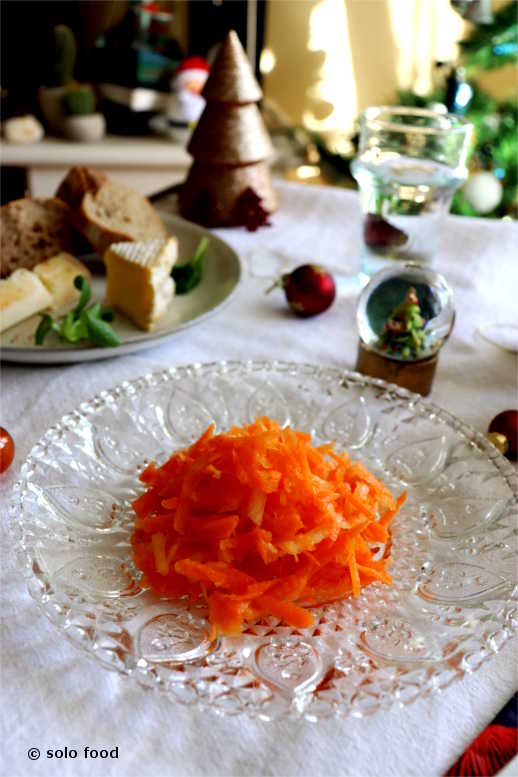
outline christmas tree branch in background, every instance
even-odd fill
[[[475,131],[469,160],[470,178],[467,187],[456,192],[452,203],[451,212],[459,215],[484,216],[493,218],[518,217],[518,104],[514,93],[504,100],[499,100],[480,89],[475,80],[476,73],[501,67],[518,60],[518,2],[513,0],[494,14],[492,23],[473,26],[467,38],[460,42],[461,58],[459,63],[450,65],[452,71],[447,82],[425,95],[406,90],[398,93],[398,103],[403,106],[439,109],[461,114],[473,123]],[[335,185],[352,186],[350,164],[357,151],[358,135],[350,139],[350,151],[335,150],[327,137],[300,127],[291,132],[294,144],[307,149],[311,146],[316,151],[323,176]],[[468,75],[469,85],[464,81]]]
[[[516,62],[518,51],[518,8],[515,1],[511,0],[511,2],[496,12],[492,23],[478,26],[474,28],[466,40],[460,42],[462,60],[470,77],[473,70],[486,70],[498,68],[508,63]]]

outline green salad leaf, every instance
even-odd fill
[[[96,315],[92,309],[87,309],[85,313],[88,335],[88,339],[96,345],[102,347],[111,347],[120,345],[120,339],[108,322],[104,321],[100,314]]]
[[[40,345],[44,343],[43,342],[47,334],[51,331],[55,331],[61,336],[61,328],[57,322],[48,314],[43,314],[40,323],[36,331],[35,336],[35,341],[36,345]]]
[[[104,308],[97,302],[87,307],[91,297],[91,289],[90,285],[84,276],[77,276],[74,280],[74,286],[81,293],[76,307],[65,315],[61,323],[57,321],[48,314],[43,314],[35,335],[35,345],[42,345],[47,335],[52,331],[56,332],[62,341],[75,344],[86,340],[99,347],[113,347],[121,344],[120,339],[109,323],[114,320],[114,311],[110,308]]]
[[[178,295],[186,294],[196,287],[200,283],[203,273],[203,262],[206,251],[210,241],[208,237],[204,236],[199,243],[193,256],[189,262],[185,264],[173,267],[171,274],[175,282],[176,287],[175,292]]]

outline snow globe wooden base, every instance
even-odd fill
[[[431,392],[438,359],[438,353],[426,359],[410,362],[404,362],[380,355],[367,347],[360,341],[358,348],[357,360],[355,370],[364,374],[396,384],[413,392],[426,396]]]
[[[413,264],[386,267],[374,275],[362,292],[358,304],[356,316],[360,338],[356,366],[357,371],[398,385],[425,396],[430,393],[435,375],[440,349],[451,333],[454,319],[453,294],[443,276],[430,269]]]

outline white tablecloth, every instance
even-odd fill
[[[221,231],[221,235],[239,251],[246,269],[244,282],[231,304],[213,318],[160,346],[133,356],[67,367],[3,366],[1,378],[1,424],[12,432],[18,450],[13,468],[0,479],[3,560],[2,615],[3,702],[1,708],[4,766],[0,771],[9,777],[30,775],[119,775],[145,777],[177,775],[347,775],[368,776],[441,775],[518,687],[516,639],[476,672],[444,691],[406,707],[368,718],[318,722],[253,722],[243,718],[224,719],[176,705],[105,670],[68,643],[37,610],[15,564],[5,526],[10,489],[26,454],[50,424],[101,390],[147,372],[174,365],[223,359],[277,358],[353,369],[357,344],[353,297],[341,296],[327,313],[314,319],[298,320],[288,314],[280,292],[265,297],[265,278],[274,262],[269,251],[281,252],[290,268],[306,261],[317,261],[345,272],[358,268],[360,217],[357,196],[347,191],[280,184],[280,206],[271,226],[250,234],[244,230]],[[454,333],[442,352],[431,399],[483,432],[496,412],[516,406],[516,356],[481,340],[475,332],[480,323],[516,320],[518,285],[518,226],[514,223],[448,218],[436,266],[449,279],[456,296],[457,318]],[[84,760],[84,746],[118,749],[118,760]],[[48,759],[45,752],[66,746],[79,750],[76,760]],[[26,753],[31,746],[41,749],[41,760],[31,763]]]

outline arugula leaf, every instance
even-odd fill
[[[186,264],[173,267],[171,274],[175,282],[176,286],[175,293],[179,295],[188,293],[200,283],[203,272],[203,261],[205,253],[210,241],[208,237],[204,236],[201,240],[191,260]]]
[[[86,322],[88,330],[88,337],[95,345],[103,347],[117,346],[121,344],[120,338],[108,323],[104,321],[90,308],[85,311]]]
[[[97,302],[90,306],[86,312],[90,314],[95,317],[100,318],[101,316],[101,306],[99,302]]]
[[[62,324],[63,338],[64,339],[71,343],[78,342],[83,339],[87,339],[88,335],[87,326],[82,314],[80,315],[79,320],[74,320],[74,312],[70,311],[66,316]]]
[[[36,345],[42,345],[46,336],[51,331],[55,331],[61,338],[62,332],[60,325],[48,314],[43,314],[35,334],[35,341]]]
[[[85,308],[91,297],[91,289],[90,285],[87,280],[83,276],[79,275],[74,280],[74,284],[75,288],[81,292],[80,297],[78,303],[73,312],[75,313],[75,317],[78,318],[81,311]]]
[[[67,313],[61,324],[47,314],[43,315],[35,334],[35,341],[37,345],[42,345],[46,336],[50,331],[54,331],[59,335],[61,340],[71,343],[75,343],[86,340],[100,347],[120,345],[121,341],[109,323],[114,320],[114,311],[110,308],[102,309],[99,302],[93,303],[90,307],[86,307],[91,297],[91,286],[83,276],[77,276],[74,280],[74,286],[81,293],[76,307]]]
[[[101,311],[101,319],[109,323],[113,321],[115,318],[115,314],[112,308],[106,308]]]

